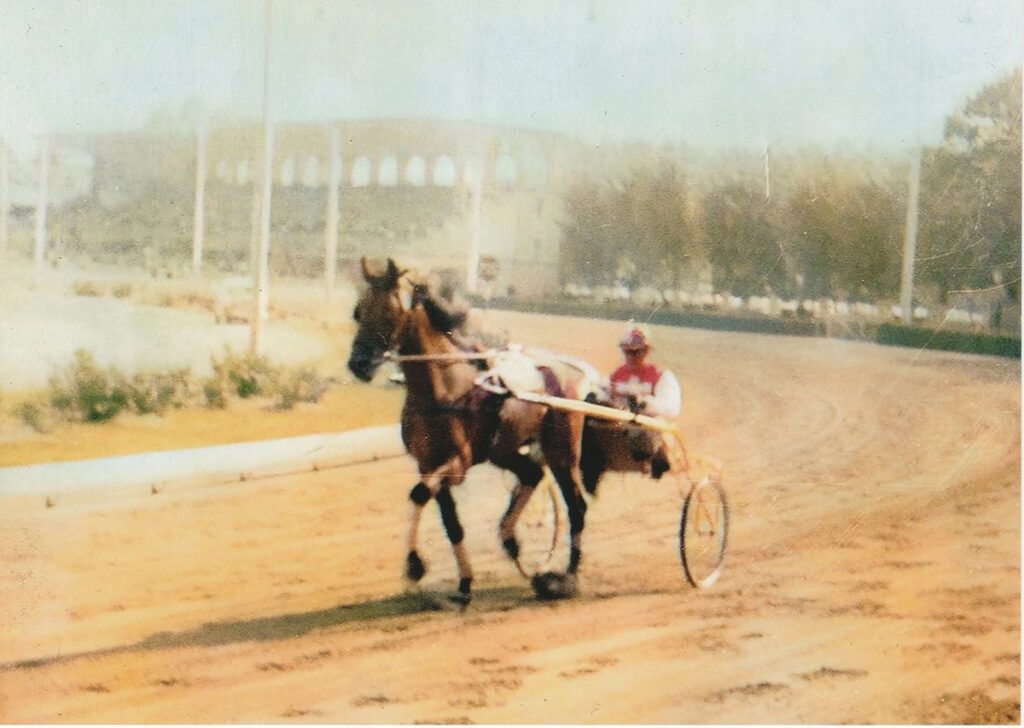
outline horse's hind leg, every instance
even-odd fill
[[[587,507],[578,478],[576,468],[569,468],[552,466],[552,473],[559,486],[567,508],[570,533],[570,557],[567,572],[572,575],[577,572],[581,562],[582,554],[582,536],[585,526],[585,518]]]
[[[580,481],[580,449],[582,421],[582,416],[552,411],[545,420],[541,442],[549,466],[560,488],[567,508],[570,530],[570,554],[568,574],[573,575],[577,572],[581,561],[582,541],[587,505],[582,493],[582,485]]]
[[[471,567],[464,543],[464,531],[459,519],[454,499],[449,486],[446,484],[441,487],[436,496],[442,522],[454,553],[459,571],[459,578],[458,594],[452,597],[453,601],[464,606],[468,605],[471,599],[471,587],[473,576]]]
[[[522,512],[533,493],[537,485],[543,477],[543,468],[529,456],[517,454],[497,464],[509,470],[516,476],[518,481],[511,495],[508,506],[501,520],[499,528],[499,535],[504,549],[510,558],[514,560],[519,557],[519,546],[515,533],[515,527]]]
[[[581,441],[580,466],[582,478],[582,484],[587,493],[595,495],[600,480],[607,468],[607,463],[601,439],[593,427],[585,424],[583,429]]]
[[[543,478],[543,468],[528,456],[521,453],[519,448],[534,439],[541,430],[547,410],[543,406],[514,399],[504,401],[499,414],[499,423],[488,453],[490,461],[498,467],[509,470],[517,477],[518,483],[512,494],[508,507],[502,519],[499,532],[505,552],[514,560],[518,557],[519,549],[514,532],[516,522],[538,483]]]

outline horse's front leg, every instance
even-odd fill
[[[414,486],[409,493],[410,505],[409,527],[407,541],[406,577],[413,582],[418,582],[426,574],[426,566],[418,552],[418,539],[419,525],[423,509],[430,500],[438,494],[445,479],[461,465],[457,457],[453,457],[437,468],[423,475],[421,481]]]
[[[459,519],[454,499],[450,491],[451,483],[461,481],[465,474],[462,460],[456,456],[437,469],[424,476],[422,481],[415,486],[410,493],[412,504],[406,570],[406,577],[413,581],[418,581],[426,574],[426,566],[418,553],[418,527],[423,508],[432,496],[436,499],[444,528],[453,550],[459,573],[458,593],[451,600],[465,607],[471,601],[472,569],[464,543],[464,530]]]
[[[471,588],[473,577],[472,569],[464,543],[464,530],[459,519],[454,499],[451,493],[450,487],[446,482],[437,493],[436,498],[439,507],[441,520],[453,550],[459,573],[458,594],[451,596],[452,601],[464,607],[468,605],[471,599]]]

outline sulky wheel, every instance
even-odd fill
[[[549,571],[559,542],[563,522],[559,495],[550,475],[545,471],[545,476],[537,486],[522,512],[516,525],[516,536],[519,543],[519,553],[515,560],[518,569],[525,578],[530,579],[539,573]]]
[[[729,518],[728,506],[724,490],[716,479],[704,478],[693,487],[685,499],[682,510],[679,537],[680,557],[687,579],[695,588],[708,588],[718,579],[723,567],[726,547]]]

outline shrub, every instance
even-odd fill
[[[123,385],[123,378],[113,369],[108,372],[100,368],[89,353],[80,349],[75,352],[75,361],[63,373],[52,376],[50,380],[50,401],[53,408],[87,422],[99,422],[111,419],[128,405],[128,395]]]
[[[26,424],[36,431],[42,433],[51,432],[53,423],[51,415],[46,407],[38,402],[32,401],[24,401],[17,405],[14,410],[14,414]]]
[[[228,350],[223,360],[213,360],[214,375],[227,381],[238,396],[244,398],[260,395],[270,395],[277,391],[282,373],[263,357],[251,355],[237,355]]]
[[[293,372],[280,384],[278,394],[279,398],[277,406],[280,409],[290,409],[298,402],[315,403],[319,401],[328,388],[329,384],[327,380],[318,374],[316,370],[309,367],[303,367]]]
[[[126,298],[130,297],[133,291],[132,285],[127,283],[115,286],[112,290],[113,296],[117,298]]]
[[[120,386],[126,393],[132,409],[136,414],[163,414],[169,407],[180,408],[186,406],[192,397],[192,389],[189,370],[186,368],[165,373],[149,374],[137,374],[130,380],[122,380]]]
[[[80,281],[73,284],[73,289],[76,295],[90,297],[97,297],[100,295],[100,291],[95,283],[87,281]]]
[[[215,375],[205,379],[202,385],[203,393],[206,402],[206,406],[216,409],[224,409],[227,405],[226,382],[224,376]]]

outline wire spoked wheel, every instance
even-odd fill
[[[692,487],[683,504],[679,536],[680,558],[688,581],[696,588],[707,588],[714,584],[723,569],[729,521],[729,510],[724,490],[717,479],[705,478]]]
[[[559,494],[549,473],[545,472],[545,476],[537,486],[522,512],[516,525],[516,535],[519,545],[519,554],[515,560],[517,568],[525,578],[530,579],[540,573],[551,571],[554,557],[560,541],[563,524]]]

